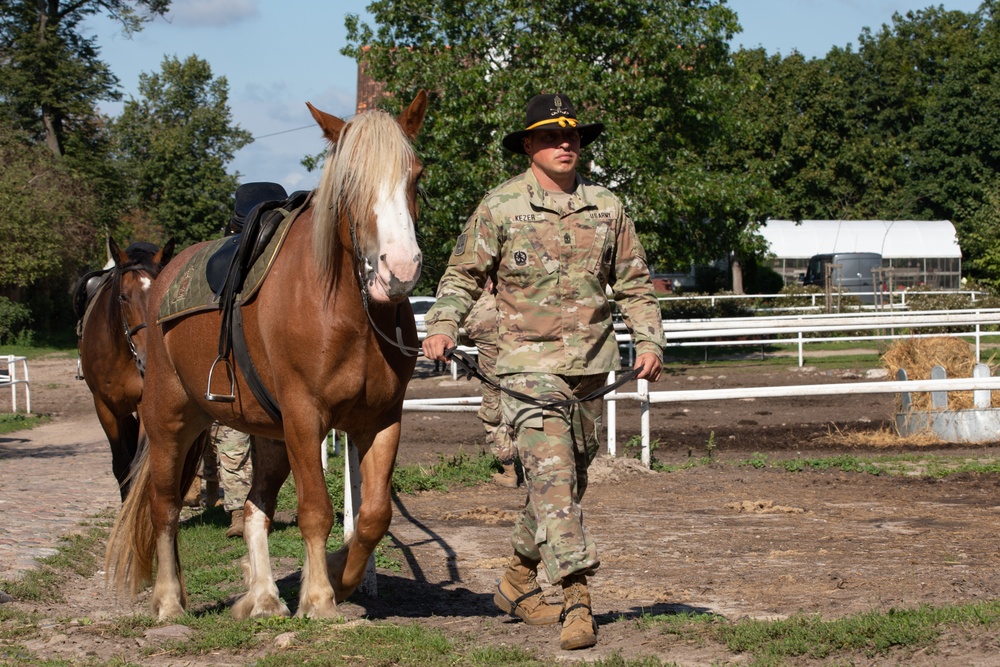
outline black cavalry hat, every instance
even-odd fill
[[[522,141],[531,131],[548,127],[553,125],[564,128],[575,127],[580,134],[582,147],[592,143],[604,129],[603,123],[579,124],[572,102],[566,94],[556,94],[540,94],[533,97],[527,102],[525,129],[509,133],[502,140],[503,146],[514,153],[525,154]]]

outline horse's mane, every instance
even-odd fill
[[[415,155],[409,141],[394,118],[384,111],[367,111],[357,115],[343,128],[338,143],[332,146],[324,167],[313,212],[314,226],[314,255],[321,275],[334,275],[338,264],[339,249],[338,221],[342,210],[350,212],[356,226],[357,242],[363,246],[367,245],[373,230],[366,222],[370,219],[381,190],[393,187],[408,173]]]

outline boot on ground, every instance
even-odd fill
[[[503,487],[510,488],[518,488],[518,480],[516,470],[513,462],[502,462],[503,471],[499,473],[494,473],[491,478],[494,483]]]
[[[236,509],[231,514],[231,524],[226,533],[226,538],[242,538],[244,533],[244,509]]]
[[[587,584],[586,576],[582,574],[575,574],[564,578],[562,583],[564,594],[564,605],[561,618],[562,626],[560,641],[562,650],[573,650],[593,647],[597,641],[597,624],[592,613],[591,602]]]
[[[498,589],[494,597],[494,602],[498,608],[530,625],[544,625],[557,623],[560,619],[561,609],[559,605],[545,602],[542,598],[542,591],[537,582],[536,575],[539,562],[515,553],[511,559],[502,579],[498,580]]]
[[[183,500],[183,505],[189,507],[200,507],[202,499],[201,496],[201,486],[202,480],[201,476],[195,476],[185,494]]]

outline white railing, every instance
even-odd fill
[[[1000,332],[983,331],[981,327],[1000,324],[1000,308],[983,310],[858,313],[835,315],[802,315],[744,318],[722,318],[686,321],[668,320],[663,323],[668,346],[717,346],[787,344],[797,345],[799,367],[803,365],[805,344],[834,341],[847,342],[914,338],[942,334],[912,334],[913,328],[960,328],[960,332],[949,331],[949,335],[974,337],[976,361],[981,358],[981,338],[1000,336]],[[840,394],[887,393],[961,389],[1000,390],[1000,378],[961,378],[952,380],[873,382],[662,392],[649,393],[647,381],[638,381],[636,392],[613,392],[605,397],[609,404],[607,418],[609,454],[615,455],[617,446],[615,402],[619,400],[638,400],[641,404],[640,427],[643,444],[642,461],[649,465],[649,407],[652,403],[706,400]],[[440,411],[475,411],[481,401],[481,396],[409,400],[404,401],[404,410]],[[830,332],[865,330],[891,332],[836,337],[806,336]],[[631,340],[623,325],[616,325],[616,338],[623,344],[630,344]],[[896,329],[905,329],[908,333],[896,333]]]
[[[612,430],[615,423],[614,410],[615,403],[620,400],[635,400],[640,402],[641,408],[640,426],[642,443],[641,460],[646,467],[650,467],[650,437],[649,412],[651,404],[712,400],[817,396],[843,394],[868,394],[970,390],[1000,390],[1000,377],[973,377],[967,378],[874,382],[858,382],[815,385],[801,385],[754,387],[739,387],[719,389],[649,392],[647,380],[637,380],[636,392],[612,392],[604,397],[608,404],[608,448],[610,456],[616,455],[616,435]]]
[[[658,297],[661,302],[680,301],[707,301],[712,307],[722,301],[745,301],[751,303],[773,301],[778,304],[781,300],[795,299],[810,299],[812,304],[806,308],[822,308],[826,297],[824,292],[804,292],[797,294],[743,294],[687,295],[681,294]],[[910,290],[899,290],[891,292],[887,291],[873,292],[839,292],[840,297],[869,297],[873,299],[878,295],[881,299],[883,304],[887,306],[891,303],[894,307],[907,308],[907,296]],[[978,297],[986,297],[989,293],[973,290],[920,290],[912,293],[913,296],[964,295],[969,297],[971,302],[975,302]],[[868,304],[862,308],[870,309],[875,307]],[[834,291],[834,298],[839,294]]]
[[[924,311],[870,313],[852,313],[835,315],[819,314],[737,318],[719,318],[699,320],[663,320],[663,327],[668,347],[712,347],[727,346],[797,345],[798,351],[798,365],[804,366],[804,345],[817,343],[874,341],[937,336],[942,333],[912,334],[912,328],[944,329],[960,329],[947,334],[974,338],[976,361],[981,359],[982,338],[1000,337],[1000,331],[982,331],[983,326],[1000,325],[1000,309],[976,310]],[[620,345],[629,347],[628,359],[632,358],[631,339],[623,324],[617,323],[616,338]],[[819,336],[814,334],[832,333],[845,331],[872,331],[870,334]]]
[[[31,413],[30,383],[26,357],[11,355],[0,355],[0,361],[6,368],[0,367],[0,388],[9,386],[11,390],[12,413],[16,413],[18,402],[17,393],[18,385],[24,385],[26,400],[26,412]],[[20,364],[23,372],[20,376],[18,373],[18,364]]]

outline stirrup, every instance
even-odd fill
[[[235,403],[235,379],[233,367],[229,360],[224,357],[220,356],[213,362],[209,372],[205,397],[209,401],[214,402]],[[230,392],[228,395],[211,393],[212,379],[217,365],[220,361],[223,362],[230,385]]]

